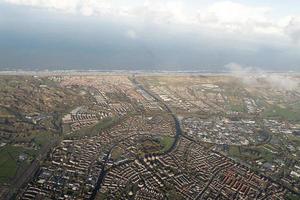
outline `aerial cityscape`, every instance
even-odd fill
[[[1,196],[11,198],[24,199],[298,199],[300,195],[300,85],[290,88],[270,82],[266,79],[275,75],[271,74],[266,77],[251,77],[258,83],[250,84],[231,74],[129,74],[99,73],[95,75],[11,75],[1,75]],[[281,74],[275,76],[300,84],[300,76],[291,76],[287,74]]]
[[[0,200],[300,200],[300,0],[86,0],[0,0]]]

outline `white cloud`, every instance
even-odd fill
[[[127,34],[125,35],[131,39],[136,39],[138,37],[136,32],[133,30],[129,30],[125,33]]]
[[[213,4],[208,8],[206,10],[205,9],[203,14],[201,14],[201,9],[200,12],[200,18],[213,17],[214,17],[217,22],[220,23],[238,23],[236,24],[246,23],[250,21],[257,21],[262,22],[260,21],[266,22],[267,20],[265,15],[270,9],[271,8],[257,7],[252,7],[244,5],[239,3],[235,3],[230,1],[226,1],[222,2],[218,2]]]
[[[254,85],[258,84],[256,78],[254,78],[257,73],[255,68],[248,66],[249,67],[245,67],[239,64],[235,63],[230,63],[226,65],[225,66],[225,67],[231,74],[232,75],[236,77],[241,79],[245,84]]]
[[[94,13],[94,9],[92,7],[88,6],[83,6],[80,10],[81,14],[85,16],[92,16]]]
[[[4,0],[5,2],[18,5],[30,6],[35,7],[53,9],[58,10],[66,12],[76,12],[77,7],[80,2],[79,0]]]
[[[291,17],[288,24],[287,24],[285,28],[285,32],[287,33],[294,42],[299,42],[300,40],[300,17]]]
[[[232,75],[242,80],[247,85],[252,87],[261,86],[261,82],[259,81],[263,80],[266,84],[268,86],[275,89],[282,90],[294,90],[298,88],[300,83],[299,79],[294,79],[294,78],[287,75],[268,73],[259,68],[255,67],[251,67],[243,66],[239,64],[235,63],[231,63],[224,66],[226,67],[224,68],[228,69],[231,74]]]
[[[269,7],[260,7],[248,6],[243,4],[237,3],[230,1],[221,1],[213,4],[206,9],[198,10],[198,19],[200,23],[209,26],[213,28],[219,29],[230,32],[247,33],[254,34],[252,33],[265,34],[280,34],[281,30],[274,21],[268,14],[273,10]]]
[[[200,31],[204,29],[212,30],[219,34],[224,32],[243,35],[247,38],[250,36],[254,38],[261,35],[280,37],[283,39],[287,36],[291,37],[294,41],[298,41],[300,37],[300,22],[299,18],[283,16],[279,20],[273,17],[274,12],[271,7],[257,6],[252,6],[232,1],[216,1],[205,7],[199,8],[192,8],[183,0],[172,1],[166,0],[142,0],[134,4],[129,4],[130,0],[123,4],[116,1],[108,0],[1,0],[12,4],[29,6],[41,8],[58,10],[63,12],[80,14],[86,16],[101,16],[105,15],[109,17],[118,17],[123,20],[130,19],[134,19],[138,21],[163,24],[167,24],[172,23],[177,24],[181,24],[193,27],[199,27]]]
[[[97,15],[110,14],[108,15],[113,14],[113,12],[112,3],[108,0],[2,0],[5,2],[17,5],[29,6],[34,7],[40,8],[51,9],[60,11],[68,13],[81,14],[86,16]]]
[[[184,8],[185,7],[182,1],[171,1],[151,0],[145,0],[145,1],[141,3],[142,4],[134,7],[131,7],[127,10],[129,15],[137,18],[141,20],[147,21],[153,23],[161,24],[170,23],[184,23],[184,24],[188,23],[188,18],[190,17],[190,13],[186,12]]]

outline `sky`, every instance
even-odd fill
[[[10,70],[19,69],[28,70],[87,69],[110,70],[156,70],[213,71],[226,70],[226,66],[231,63],[237,63],[242,66],[251,67],[272,71],[300,71],[300,0],[233,0],[229,1],[225,0],[0,0],[0,70]]]

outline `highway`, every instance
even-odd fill
[[[175,135],[175,139],[172,145],[169,150],[168,150],[164,153],[168,153],[175,149],[176,146],[178,142],[181,135],[182,135],[182,131],[179,120],[178,119],[176,115],[166,103],[161,100],[161,99],[151,92],[144,88],[144,86],[138,82],[134,77],[132,80],[132,81],[135,86],[141,90],[142,90],[157,101],[158,102],[160,102],[165,108],[168,114],[169,113],[171,115],[174,120],[175,124],[176,133]]]

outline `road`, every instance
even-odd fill
[[[168,150],[164,153],[168,153],[175,149],[176,146],[181,135],[182,135],[182,131],[179,120],[178,119],[176,115],[166,103],[164,102],[158,97],[150,91],[144,88],[144,86],[138,82],[135,78],[132,78],[132,81],[135,86],[141,90],[142,90],[157,101],[158,102],[160,102],[165,108],[168,114],[169,113],[171,115],[174,120],[175,124],[176,133],[175,135],[175,139],[172,145],[169,150]]]

